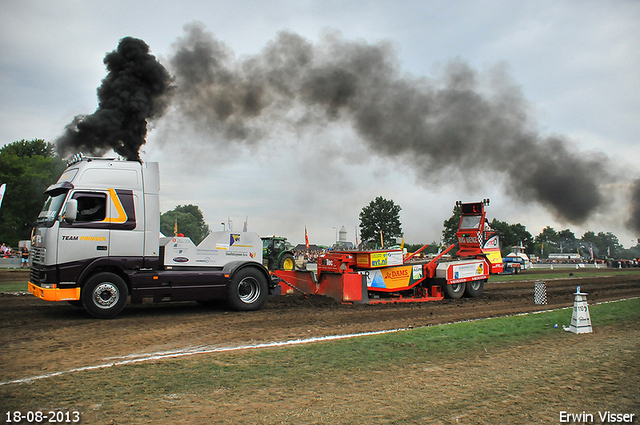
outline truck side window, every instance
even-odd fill
[[[103,221],[106,216],[106,194],[98,193],[75,193],[72,197],[78,201],[78,213],[76,221],[79,222],[90,222]]]

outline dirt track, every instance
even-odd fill
[[[96,365],[127,356],[203,346],[232,346],[319,336],[344,334],[410,327],[572,306],[576,286],[580,284],[582,292],[587,292],[590,303],[640,296],[640,270],[632,275],[619,275],[614,271],[603,270],[603,277],[580,277],[580,271],[557,270],[555,279],[545,278],[549,303],[546,307],[533,304],[534,271],[529,271],[532,281],[487,284],[482,296],[474,299],[446,300],[440,302],[380,305],[342,305],[323,297],[274,297],[269,299],[264,309],[257,312],[242,313],[228,311],[222,306],[218,308],[204,307],[192,302],[158,304],[128,305],[120,315],[112,320],[98,320],[91,318],[82,310],[65,303],[46,302],[29,295],[0,295],[0,381],[20,379],[79,367]]]

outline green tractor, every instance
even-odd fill
[[[273,236],[274,237],[262,237],[263,245],[263,264],[270,270],[294,270],[295,266],[295,261],[293,252],[294,246],[288,242],[286,238]]]

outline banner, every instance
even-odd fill
[[[4,197],[4,195],[6,188],[6,183],[0,186],[0,206],[1,208],[2,201]]]
[[[305,244],[307,251],[310,247],[310,245],[307,232],[306,225],[305,228]]]

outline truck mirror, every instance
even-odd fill
[[[75,221],[77,217],[78,201],[75,199],[71,199],[66,202],[65,209],[64,219],[69,223],[71,223]]]

